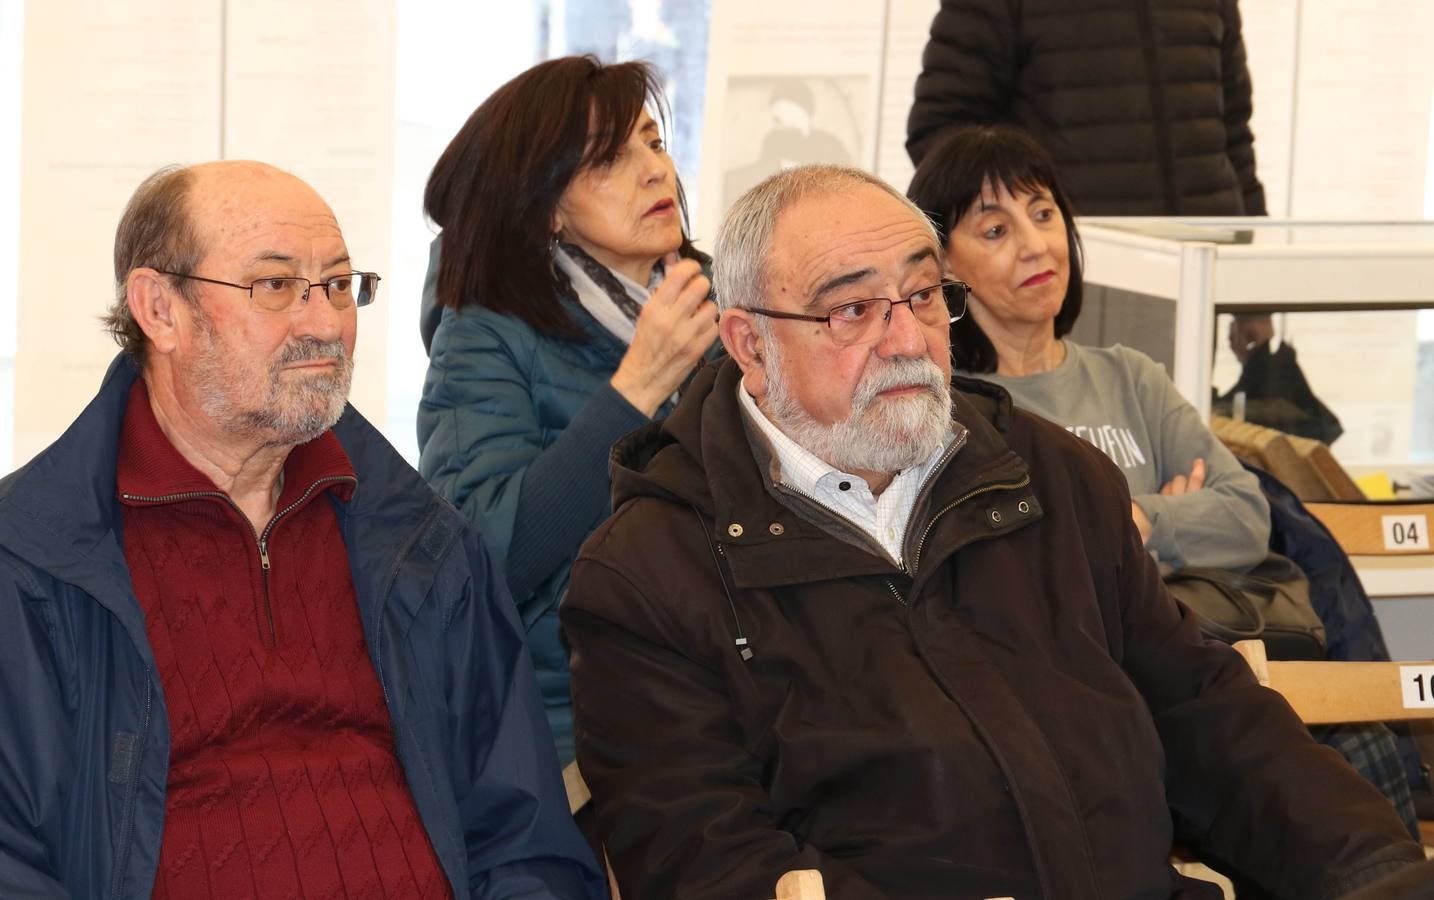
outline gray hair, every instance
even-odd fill
[[[714,247],[713,280],[717,303],[722,310],[761,305],[767,276],[766,265],[777,220],[782,212],[800,200],[833,194],[845,188],[867,185],[878,188],[907,207],[930,233],[934,245],[940,246],[941,242],[928,216],[900,192],[878,177],[856,168],[831,165],[808,165],[785,170],[767,178],[738,199],[726,216],[718,232]]]
[[[142,366],[145,360],[146,337],[136,322],[128,305],[127,280],[132,270],[143,267],[182,273],[192,272],[202,256],[201,240],[189,211],[189,197],[195,178],[190,168],[175,165],[161,168],[144,180],[131,197],[116,229],[114,253],[115,296],[105,315],[101,317],[102,324],[123,350]],[[177,287],[184,298],[193,303],[188,283],[181,281]]]

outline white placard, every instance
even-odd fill
[[[700,179],[700,206],[696,211],[695,236],[710,242],[731,202],[767,176],[795,165],[820,162],[870,168],[874,167],[883,50],[886,44],[884,3],[829,3],[824,0],[797,0],[779,5],[763,0],[728,0],[712,4]]]
[[[1392,551],[1426,551],[1430,550],[1428,517],[1424,515],[1385,515],[1381,517],[1385,549]]]
[[[1409,709],[1434,708],[1434,664],[1424,666],[1400,666],[1400,682],[1404,708]]]

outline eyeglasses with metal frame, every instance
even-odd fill
[[[309,299],[310,289],[320,286],[332,307],[341,310],[353,306],[362,307],[373,303],[381,276],[371,272],[346,272],[315,283],[301,277],[274,276],[257,279],[249,284],[234,283],[191,274],[157,270],[162,274],[178,278],[231,287],[249,292],[252,306],[259,311],[278,313],[289,312]]]
[[[745,311],[773,318],[826,323],[834,343],[841,347],[877,340],[884,333],[896,305],[906,304],[918,321],[928,325],[952,324],[964,316],[970,287],[960,280],[944,280],[940,283],[917,289],[898,301],[883,297],[849,301],[832,308],[827,315],[818,316],[751,307],[741,307]]]

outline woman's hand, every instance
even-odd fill
[[[1159,490],[1159,495],[1176,496],[1194,492],[1202,488],[1206,477],[1206,465],[1203,458],[1195,458],[1189,474],[1177,474]],[[1141,507],[1132,500],[1131,508],[1133,520],[1141,536],[1143,543],[1148,543],[1153,529],[1153,525]]]
[[[1132,518],[1141,537],[1142,545],[1148,544],[1150,538],[1153,530],[1153,525],[1141,507],[1132,500],[1131,505]]]
[[[711,284],[696,261],[680,259],[675,252],[664,258],[665,275],[639,314],[632,342],[610,381],[614,389],[638,410],[650,417],[683,382],[718,336],[716,305],[707,299]]]
[[[1177,474],[1159,490],[1159,494],[1167,496],[1180,495],[1193,492],[1202,488],[1206,475],[1206,466],[1203,458],[1196,458],[1193,462],[1189,475]]]

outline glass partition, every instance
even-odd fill
[[[1267,426],[1327,444],[1337,464],[1355,477],[1372,476],[1365,496],[1434,497],[1434,222],[1114,217],[1081,220],[1088,304],[1072,335],[1091,344],[1123,343],[1140,349],[1166,365],[1181,392],[1202,412]]]
[[[1399,468],[1407,464],[1434,465],[1434,310],[1373,310],[1326,312],[1271,312],[1222,313],[1217,316],[1212,381],[1212,413],[1245,420],[1325,442],[1346,468]]]

